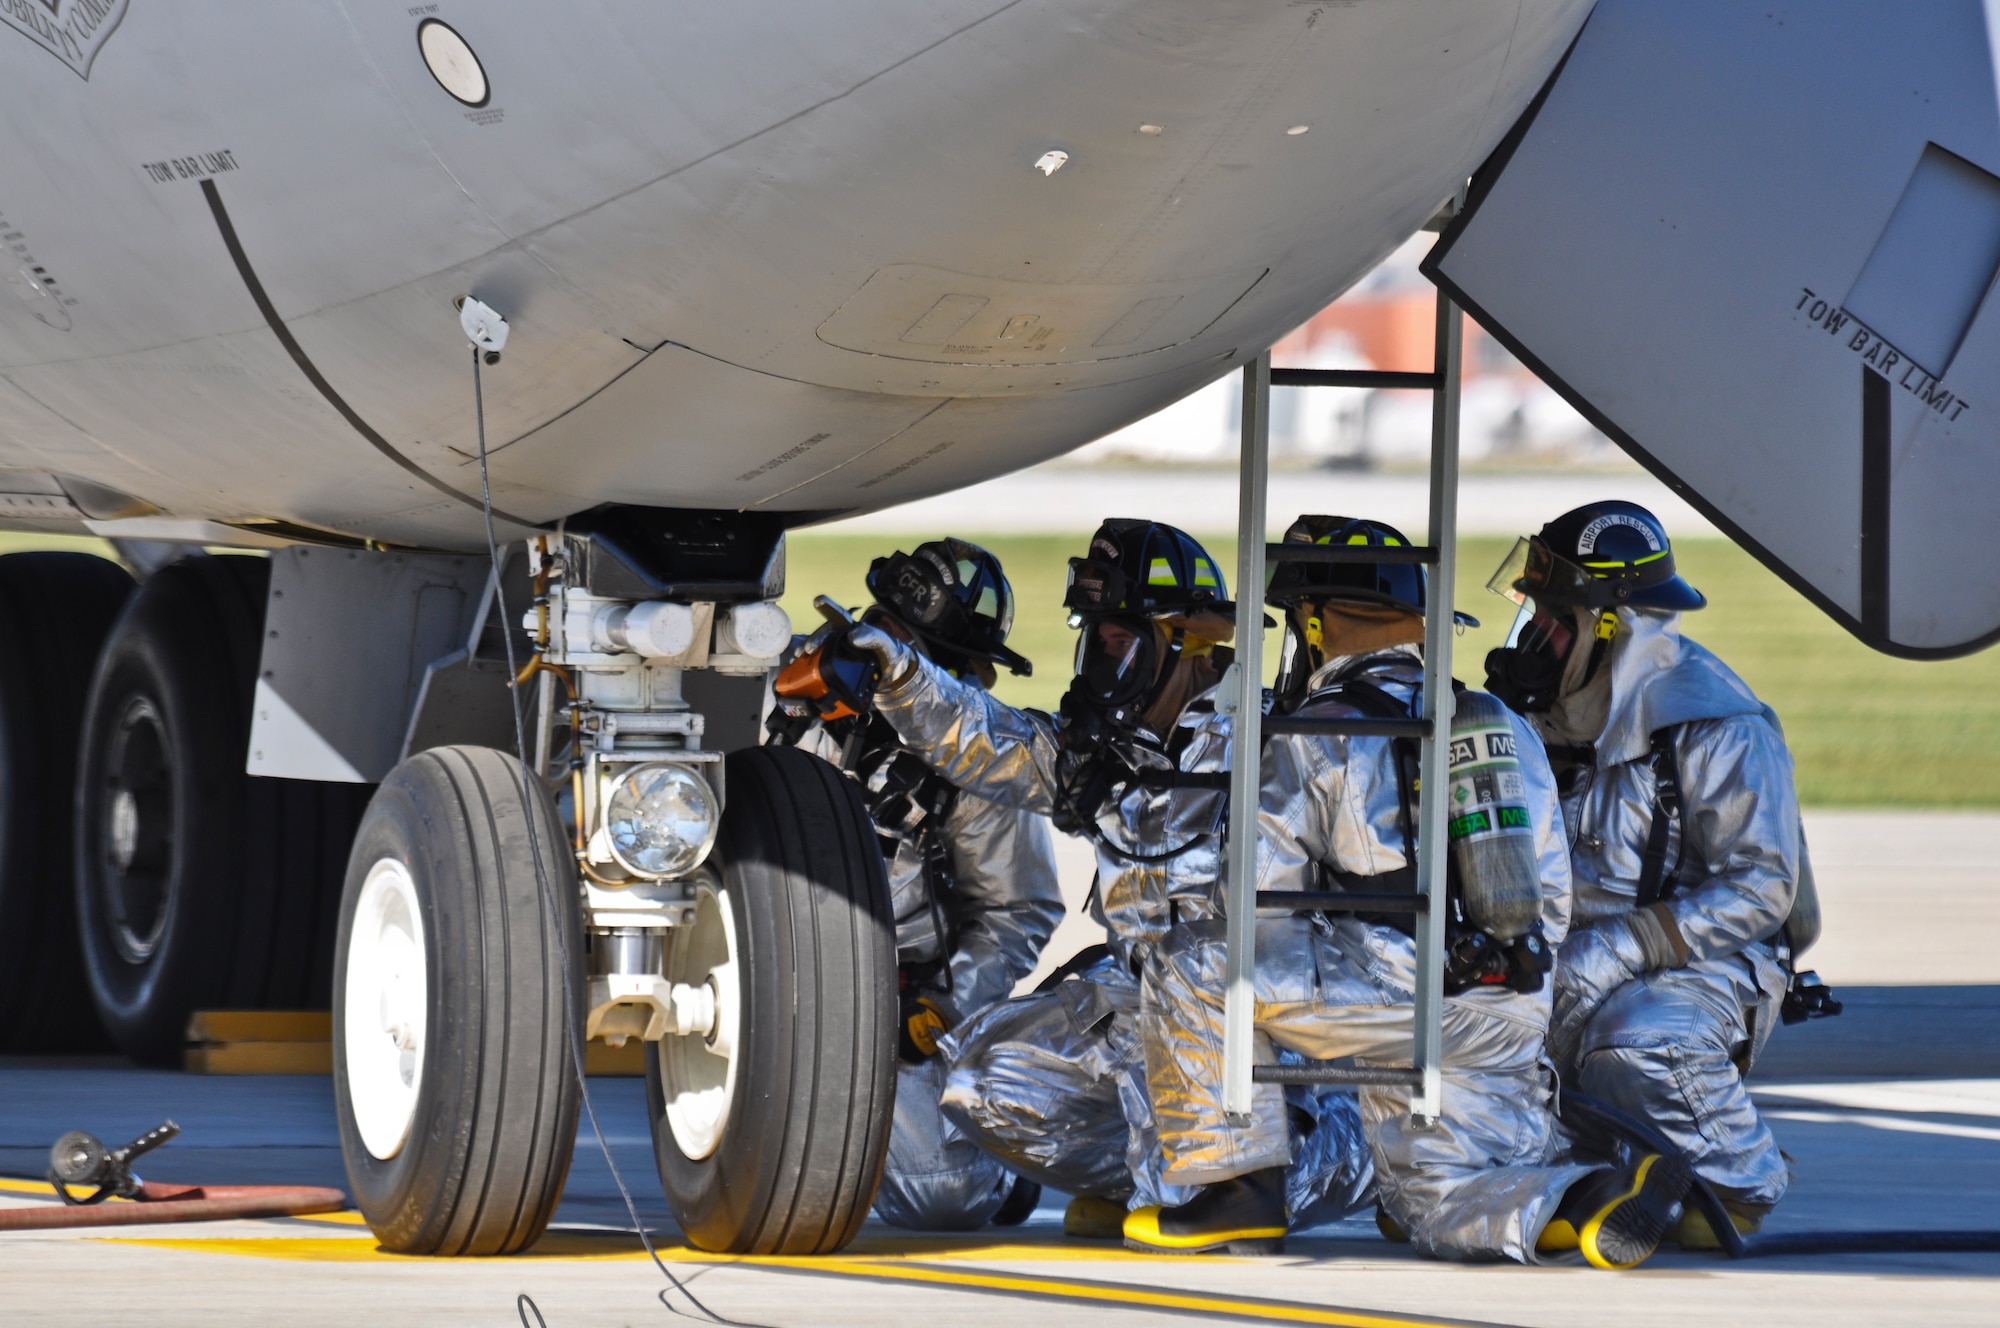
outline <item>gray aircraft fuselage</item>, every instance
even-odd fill
[[[405,545],[468,549],[481,541],[470,356],[453,301],[469,292],[509,318],[513,338],[484,385],[495,506],[540,523],[607,502],[829,514],[884,506],[984,479],[1059,454],[1174,401],[1270,345],[1369,269],[1448,198],[1528,104],[1589,12],[1590,0],[872,0],[698,5],[676,0],[405,4],[373,0],[0,0],[0,258],[0,515],[19,526],[141,535],[284,523]],[[444,23],[473,52],[487,95],[461,101],[426,62],[419,27]]]

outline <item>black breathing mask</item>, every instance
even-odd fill
[[[1559,698],[1564,671],[1578,636],[1573,620],[1536,607],[1532,603],[1523,606],[1508,645],[1489,652],[1485,662],[1487,689],[1511,709],[1521,713],[1547,712]]]
[[[1152,621],[1138,616],[1098,619],[1086,625],[1080,641],[1076,676],[1071,688],[1080,701],[1111,717],[1138,712],[1153,689],[1161,670],[1157,637]]]
[[[1128,770],[1115,749],[1118,742],[1132,737],[1164,674],[1158,635],[1151,620],[1139,615],[1120,615],[1087,621],[1079,641],[1075,677],[1061,700],[1057,717],[1059,753],[1058,778],[1063,787],[1054,818],[1058,830],[1081,834]],[[1169,647],[1168,668],[1180,642],[1178,632]]]

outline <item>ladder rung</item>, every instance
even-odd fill
[[[1429,901],[1427,895],[1396,892],[1258,891],[1255,898],[1259,910],[1290,910],[1294,912],[1364,912],[1424,914],[1428,912]]]
[[[1432,732],[1432,721],[1420,718],[1404,719],[1351,716],[1323,717],[1284,715],[1264,717],[1261,731],[1265,736],[1287,734],[1320,736],[1429,737]]]
[[[1266,563],[1363,564],[1403,563],[1435,565],[1439,558],[1438,550],[1432,546],[1381,547],[1362,545],[1329,545],[1290,543],[1278,543],[1266,545]]]
[[[1269,372],[1272,386],[1319,386],[1391,389],[1437,390],[1441,379],[1436,372],[1366,370],[1360,369],[1314,369],[1273,367]]]
[[[1359,1085],[1422,1088],[1423,1071],[1410,1067],[1363,1067],[1339,1065],[1326,1062],[1310,1062],[1302,1065],[1267,1064],[1252,1066],[1252,1082],[1283,1085]]]

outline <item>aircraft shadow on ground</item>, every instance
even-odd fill
[[[2000,1079],[2000,986],[1843,988],[1841,1017],[1777,1029],[1751,1080],[1782,1144],[1795,1159],[1795,1189],[1768,1224],[1767,1237],[1780,1249],[1741,1261],[1666,1249],[1648,1267],[1673,1271],[1986,1278],[2000,1276],[2000,1254],[1923,1251],[1782,1253],[1784,1245],[1818,1234],[1957,1232],[2000,1228],[1992,1197],[2000,1192],[2000,1118],[1923,1109],[1859,1109],[1785,1094],[1785,1085],[1867,1084],[1887,1081]],[[0,1126],[0,1174],[38,1178],[46,1165],[48,1141],[69,1128],[132,1134],[172,1114],[187,1132],[146,1170],[157,1179],[214,1183],[344,1183],[327,1080],[217,1079],[119,1068],[100,1059],[0,1061],[9,1111]],[[946,1235],[906,1234],[873,1222],[841,1257],[860,1260],[977,1262],[1125,1260],[1116,1243],[1065,1240],[1047,1208],[1025,1228]],[[635,1237],[603,1228],[626,1225],[625,1213],[593,1137],[584,1131],[557,1226],[530,1255],[537,1258],[644,1257]],[[681,1251],[653,1173],[639,1080],[592,1080],[599,1110],[625,1182],[666,1257],[714,1258]],[[1296,1234],[1278,1266],[1415,1260],[1415,1255],[1352,1222]]]

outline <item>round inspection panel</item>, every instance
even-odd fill
[[[441,87],[455,99],[470,107],[484,107],[490,99],[490,89],[483,66],[464,38],[452,27],[438,19],[425,19],[418,26],[417,35],[420,52],[427,67]]]

